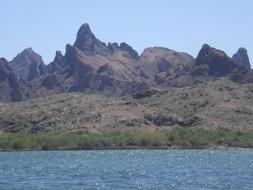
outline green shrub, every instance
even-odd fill
[[[0,150],[21,150],[25,149],[32,150],[45,150],[68,149],[88,149],[92,148],[115,147],[146,147],[177,146],[187,148],[201,148],[220,145],[218,146],[245,147],[253,147],[253,133],[251,132],[234,131],[227,129],[220,128],[211,130],[196,128],[178,127],[166,132],[160,132],[152,130],[113,130],[109,132],[99,133],[93,133],[85,131],[67,132],[53,132],[33,134],[23,133],[0,134]]]

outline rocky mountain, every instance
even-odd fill
[[[204,44],[199,53],[196,59],[196,61],[191,71],[192,76],[198,77],[200,76],[208,78],[213,77],[213,78],[226,77],[236,82],[242,82],[245,80],[245,76],[250,73],[251,69],[247,66],[246,66],[240,61],[236,60],[236,58],[233,59],[227,56],[226,53],[220,50],[213,48],[206,44]]]
[[[140,57],[139,62],[141,66],[142,70],[142,75],[147,78],[151,86],[178,86],[176,87],[184,86],[188,86],[192,83],[191,75],[190,77],[189,72],[195,63],[195,59],[190,55],[186,53],[177,52],[166,48],[155,47],[153,48],[148,48],[144,50]]]
[[[92,32],[88,24],[83,24],[80,28],[77,33],[76,39],[73,45],[67,44],[64,56],[60,51],[56,51],[55,59],[49,64],[45,65],[41,56],[29,48],[20,53],[11,61],[7,63],[8,70],[16,79],[16,84],[22,92],[19,98],[11,98],[11,94],[0,91],[0,96],[5,98],[0,98],[0,101],[15,101],[38,97],[70,92],[85,92],[119,96],[120,95],[130,95],[154,89],[162,91],[172,87],[192,87],[198,84],[224,78],[240,83],[253,83],[253,72],[250,67],[249,59],[245,48],[240,48],[231,59],[225,52],[204,44],[196,58],[186,53],[174,51],[166,48],[158,47],[147,48],[139,55],[131,46],[124,42],[120,43],[105,43],[100,41]]]
[[[45,75],[46,71],[46,66],[43,61],[41,56],[33,51],[31,48],[27,48],[16,56],[9,64],[12,69],[15,73],[18,79],[18,80],[29,81],[30,81],[38,77]]]
[[[142,72],[138,64],[138,53],[131,47],[125,43],[118,44],[116,43],[109,43],[107,45],[96,38],[89,28],[88,24],[84,24],[80,28],[77,34],[76,40],[73,46],[69,44],[66,45],[66,51],[64,56],[57,52],[54,61],[47,66],[51,79],[53,78],[59,81],[62,92],[84,91],[101,92],[107,94],[114,94],[116,95],[129,94],[149,89],[149,85],[145,83],[144,78],[139,74]]]
[[[42,132],[58,130],[69,131],[82,129],[99,132],[114,128],[137,128],[144,129],[151,128],[155,130],[167,130],[177,126],[188,127],[215,128],[222,127],[237,130],[252,131],[253,101],[253,71],[250,67],[249,59],[246,48],[241,48],[231,57],[221,50],[213,48],[206,44],[201,48],[196,58],[184,52],[178,52],[167,48],[157,47],[146,48],[140,55],[128,43],[105,43],[100,41],[92,32],[88,24],[84,24],[79,28],[74,45],[67,44],[65,54],[57,50],[54,60],[46,66],[41,56],[29,48],[20,53],[9,63],[4,59],[0,59],[0,132]],[[13,104],[16,100],[21,102]]]

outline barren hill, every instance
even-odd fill
[[[0,108],[0,130],[3,132],[16,132],[21,131],[36,132],[57,130],[70,131],[80,129],[85,129],[97,132],[114,128],[136,128],[145,129],[150,128],[158,130],[166,130],[178,126],[212,128],[223,127],[238,130],[252,131],[253,122],[252,118],[253,114],[253,84],[246,84],[240,85],[226,79],[219,79],[221,80],[209,81],[192,87],[174,88],[163,91],[157,91],[153,90],[131,96],[116,97],[85,93],[73,93],[54,95],[25,101],[18,103],[2,104]]]

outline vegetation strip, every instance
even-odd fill
[[[92,149],[110,149],[141,148],[201,148],[226,147],[253,148],[253,132],[247,132],[233,131],[228,129],[220,128],[213,130],[209,130],[198,128],[177,127],[168,132],[160,132],[152,130],[141,131],[135,130],[114,130],[109,132],[97,133],[93,133],[86,131],[65,132],[61,132],[35,133],[36,134],[28,133],[6,133],[0,134],[0,150],[4,151],[7,150],[59,150]]]

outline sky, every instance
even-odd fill
[[[147,47],[162,46],[182,52],[187,52],[196,57],[203,44],[206,43],[216,48],[221,49],[231,56],[236,52],[239,47],[245,47],[248,51],[252,65],[253,65],[253,0],[214,0],[210,1],[198,0],[130,0],[125,1],[113,0],[75,0],[69,1],[65,0],[1,0],[0,5],[1,9],[0,14],[0,56],[10,60],[25,48],[31,47],[42,56],[46,64],[52,61],[55,55],[56,50],[61,50],[64,54],[66,43],[73,44],[75,40],[78,29],[84,23],[88,23],[96,37],[102,41],[107,42],[126,42],[140,53]]]

